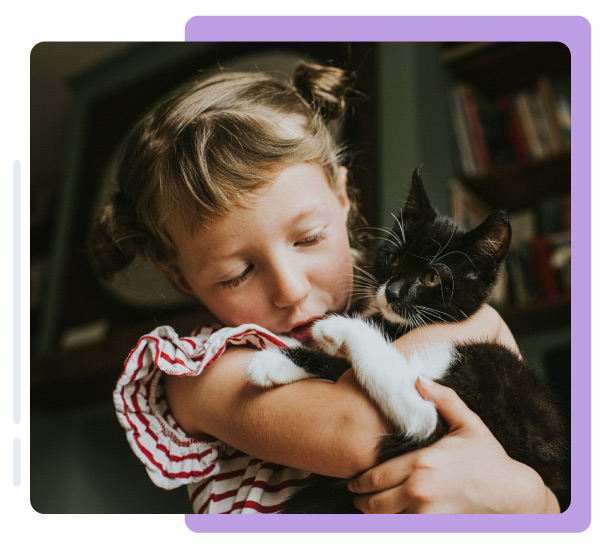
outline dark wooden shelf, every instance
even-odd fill
[[[571,158],[570,149],[547,158],[532,161],[525,164],[517,164],[493,169],[480,176],[464,178],[464,183],[493,209],[518,208],[535,202],[542,198],[560,194],[569,194],[571,189]]]
[[[500,314],[510,328],[514,335],[524,335],[553,330],[561,328],[570,327],[571,323],[571,299],[570,295],[563,295],[558,297],[541,299],[521,305],[506,306],[498,310]]]

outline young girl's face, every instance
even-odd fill
[[[191,235],[175,224],[169,231],[178,253],[177,262],[179,273],[170,275],[182,289],[197,296],[224,325],[235,326],[247,323],[258,324],[277,334],[286,334],[302,340],[309,338],[309,323],[331,312],[341,312],[347,307],[351,293],[353,269],[346,225],[349,203],[345,188],[346,171],[342,168],[336,192],[332,190],[322,169],[310,163],[303,163],[285,169],[273,184],[263,188],[250,208],[237,207]]]

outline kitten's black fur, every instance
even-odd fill
[[[386,316],[375,300],[362,312],[380,323],[392,341],[412,328],[429,323],[459,321],[473,315],[487,300],[496,282],[511,241],[511,226],[503,213],[491,214],[477,229],[467,232],[450,219],[442,216],[431,206],[421,181],[419,170],[415,170],[411,189],[406,204],[389,236],[382,239],[374,269],[375,282],[371,285],[373,298],[380,287],[385,285],[385,298],[390,309]],[[547,388],[519,357],[504,347],[491,343],[457,345],[458,357],[439,382],[454,389],[470,408],[476,412],[505,449],[509,456],[535,469],[550,488],[558,492],[566,487],[561,473],[566,447],[564,440],[565,433],[559,410]],[[353,494],[347,491],[347,480],[315,475],[313,482],[290,497],[282,513],[358,513],[353,504]],[[311,374],[335,381],[350,366],[346,360],[299,347],[286,350],[284,354]],[[381,438],[378,455],[379,463],[396,456],[432,444],[448,432],[448,425],[440,417],[435,432],[426,440],[408,440],[400,431]],[[401,323],[394,314],[401,316]]]

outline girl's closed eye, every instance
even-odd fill
[[[295,243],[296,246],[312,246],[317,244],[323,240],[326,236],[326,230],[324,229],[310,236]]]
[[[237,276],[231,279],[219,283],[220,287],[232,289],[239,286],[249,275],[253,268],[253,264],[250,264]]]

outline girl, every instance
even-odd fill
[[[94,252],[106,275],[122,269],[139,254],[149,257],[179,287],[202,301],[225,327],[198,328],[190,337],[179,337],[171,327],[160,327],[142,339],[130,354],[113,395],[118,417],[134,450],[157,485],[168,489],[187,484],[195,513],[276,513],[290,492],[306,483],[312,472],[345,478],[363,474],[349,485],[358,495],[356,505],[365,512],[445,513],[454,512],[558,512],[556,500],[533,470],[510,459],[485,427],[450,390],[423,380],[417,384],[423,397],[433,400],[454,431],[435,445],[374,467],[378,438],[389,425],[363,394],[349,371],[336,383],[311,379],[264,391],[246,382],[245,367],[256,348],[285,345],[286,337],[309,341],[311,323],[331,312],[343,312],[350,304],[356,251],[348,235],[356,221],[356,210],[347,186],[347,172],[326,123],[343,115],[348,81],[342,70],[301,63],[292,86],[262,74],[224,73],[183,87],[153,108],[134,128],[124,147],[118,177],[119,187],[96,226]],[[491,338],[517,349],[512,336],[496,312],[487,306],[468,322],[430,326],[434,340]],[[396,342],[398,349],[412,348],[424,339],[411,332]]]

